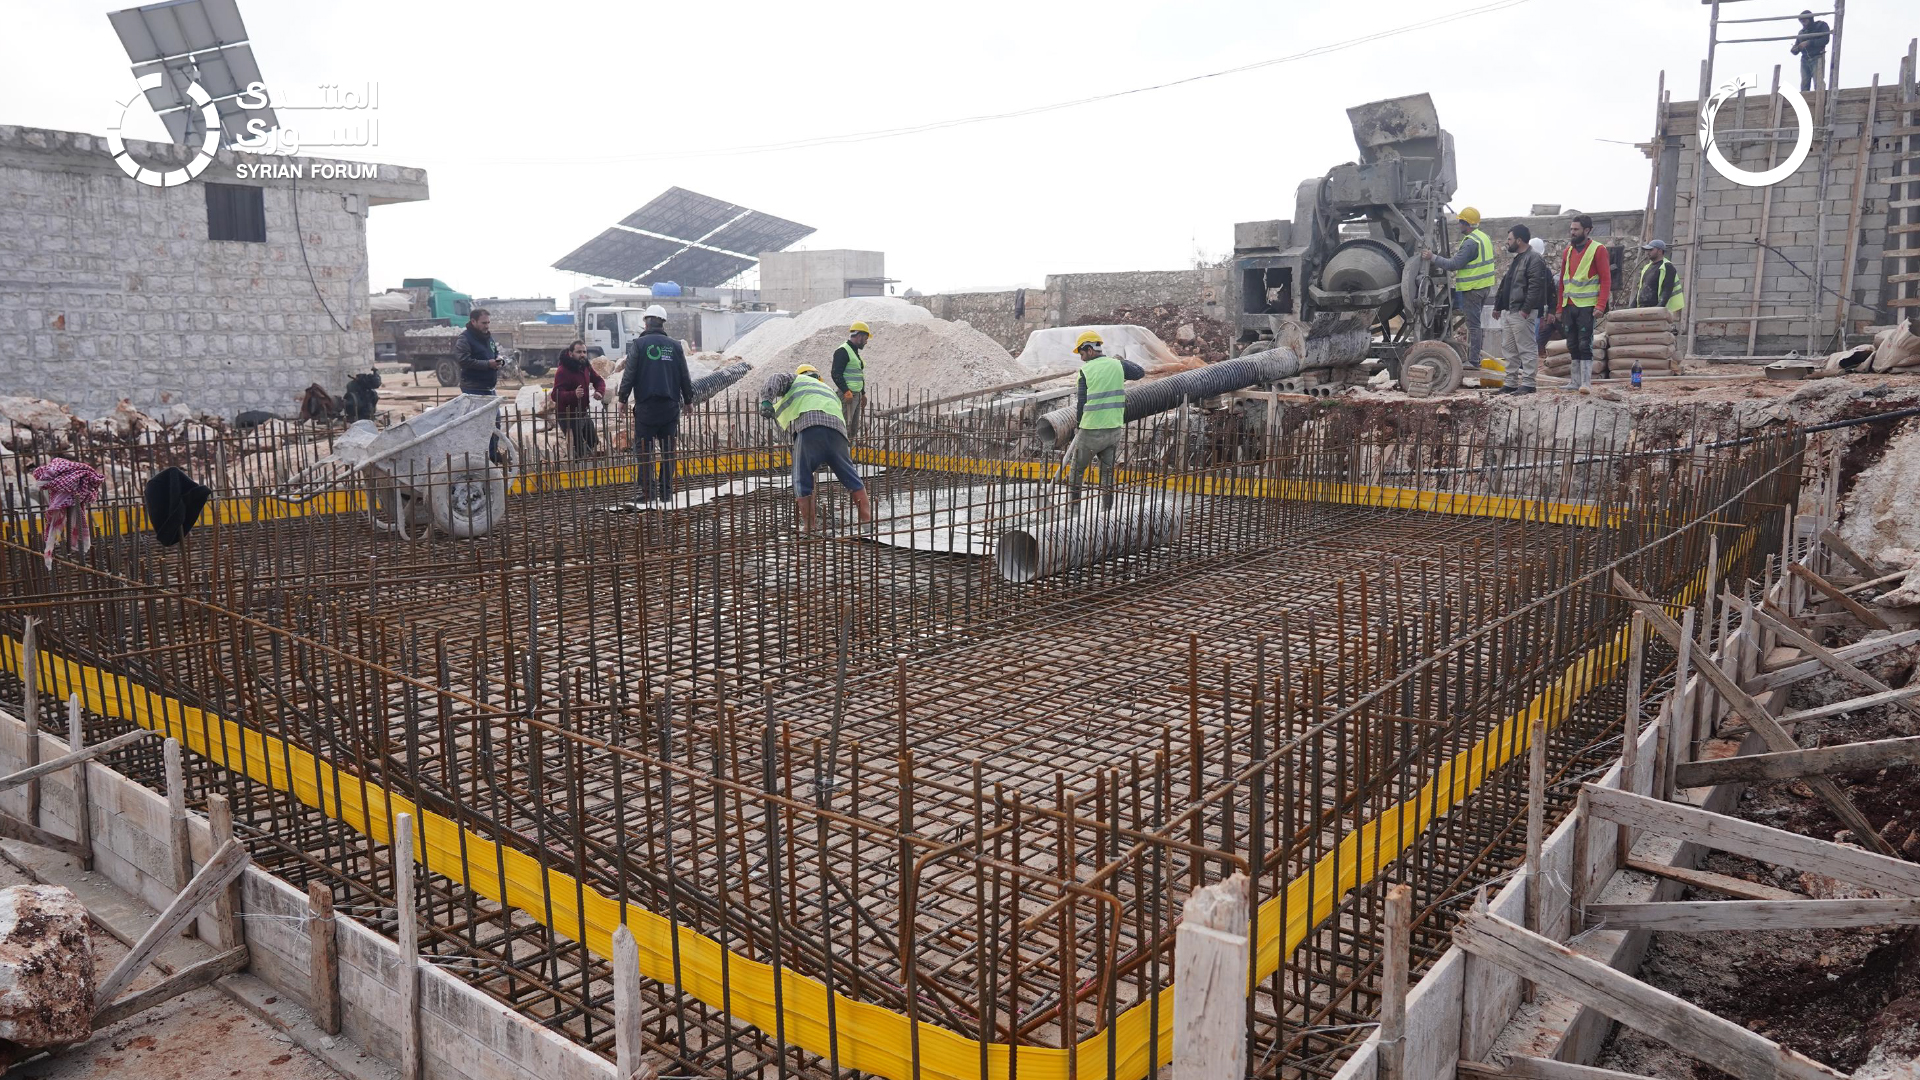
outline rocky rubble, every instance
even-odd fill
[[[0,889],[0,1042],[31,1050],[62,1045],[87,1038],[92,1031],[94,967],[88,911],[69,889],[47,885],[21,885]]]

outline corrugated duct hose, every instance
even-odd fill
[[[1307,355],[1303,359],[1288,347],[1280,346],[1156,380],[1132,383],[1126,387],[1126,421],[1131,422],[1173,409],[1185,401],[1196,400],[1298,376],[1305,371],[1349,366],[1364,361],[1372,333],[1365,319],[1348,316],[1317,320],[1307,339]],[[1037,418],[1037,433],[1042,442],[1063,450],[1071,440],[1077,427],[1076,406],[1070,402]]]

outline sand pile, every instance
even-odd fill
[[[928,310],[896,298],[858,297],[828,303],[791,319],[765,323],[727,350],[753,367],[744,385],[756,389],[773,372],[791,372],[800,362],[812,363],[827,375],[835,349],[845,342],[848,325],[858,320],[868,323],[874,335],[863,353],[869,388],[878,401],[901,395],[942,397],[1018,380],[1028,375],[997,342],[967,324],[937,319]]]

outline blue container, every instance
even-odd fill
[[[678,297],[682,295],[681,286],[674,282],[661,282],[651,285],[651,295],[658,297]]]
[[[572,325],[576,322],[573,313],[546,313],[541,316],[540,321],[547,324],[564,325]]]

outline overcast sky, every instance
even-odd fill
[[[1545,202],[1598,211],[1643,206],[1649,165],[1629,143],[1649,138],[1660,71],[1682,100],[1695,97],[1708,10],[1695,0],[1427,0],[1096,2],[610,4],[569,0],[467,0],[459,5],[391,0],[240,0],[260,67],[281,101],[317,100],[320,85],[379,85],[377,147],[312,152],[428,168],[431,200],[371,211],[369,280],[376,291],[409,276],[435,276],[477,296],[561,295],[586,281],[549,264],[669,186],[678,185],[815,226],[804,247],[882,249],[889,276],[923,292],[1041,284],[1047,273],[1179,268],[1230,251],[1234,221],[1290,216],[1297,182],[1355,157],[1346,106],[1426,90],[1457,142],[1460,184],[1455,203],[1505,215]],[[10,55],[0,71],[0,123],[102,133],[132,89],[126,56],[98,1],[0,0]],[[1854,0],[1846,26],[1842,84],[1893,82],[1915,24],[1910,0]],[[721,151],[1011,112],[1223,71],[1437,19],[1439,24],[1284,63],[1061,109],[859,142],[746,154]],[[1794,63],[1785,43],[1723,46],[1716,70],[1723,75]],[[1793,0],[1736,5],[1743,17],[1796,11]]]

